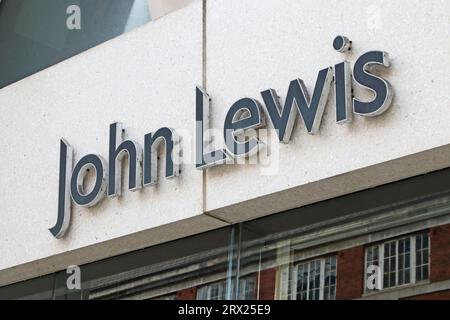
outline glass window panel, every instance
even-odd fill
[[[423,273],[422,280],[428,279],[429,273],[428,266],[424,266],[423,269]]]
[[[314,260],[307,263],[301,263],[296,266],[297,274],[297,291],[295,296],[297,300],[319,300],[322,292],[323,292],[323,299],[335,299],[336,267],[336,256],[328,257],[327,258]],[[320,280],[322,276],[324,279],[324,283],[322,288]],[[324,274],[321,274],[322,268],[323,267]]]
[[[405,273],[405,283],[410,283],[410,270],[407,270],[409,271]]]
[[[395,280],[396,276],[395,273],[391,273],[390,276],[390,286],[395,286]]]
[[[428,233],[423,233],[423,234],[416,236],[416,272],[415,270],[416,276],[416,281],[420,281],[428,279],[429,253],[429,248],[428,250],[429,242],[428,237],[429,237]]]
[[[424,280],[423,275],[423,267],[417,267],[416,270],[416,281],[420,281]]]
[[[332,257],[327,257],[325,260],[326,264],[325,269],[325,288],[324,293],[325,291],[324,298],[326,300],[333,300],[335,299],[335,295],[334,290],[336,282],[336,256],[330,256]]]
[[[419,235],[417,236],[416,237],[416,250],[420,250],[422,247],[422,237],[423,236]]]
[[[423,240],[423,248],[428,248],[429,244],[427,243],[429,242],[428,238],[428,234],[424,234],[422,238]]]
[[[395,256],[390,259],[391,260],[390,263],[390,270],[391,272],[395,272],[396,270],[396,260]]]
[[[240,279],[238,300],[254,300],[255,298],[255,290],[256,284],[255,277],[253,276],[247,276]]]
[[[383,260],[384,262],[383,287],[388,288],[411,283],[411,272],[415,272],[415,281],[420,281],[429,278],[429,266],[428,247],[429,243],[428,238],[428,233],[423,233],[425,234],[416,235],[407,238],[403,238],[395,241],[390,241],[383,244],[384,252]],[[374,246],[367,248],[367,267],[372,263],[373,251]],[[414,270],[411,265],[411,250],[415,250],[416,254]],[[415,247],[412,247],[412,239],[414,239]]]
[[[381,248],[377,245],[368,247],[367,252],[366,269],[367,271],[370,266],[379,266],[379,248]],[[370,275],[371,274],[366,274],[366,282]],[[364,290],[368,290],[367,286]],[[383,247],[385,247],[384,244]]]
[[[373,248],[369,248],[367,251],[367,260],[368,262],[373,260]]]
[[[383,279],[383,286],[384,288],[388,288],[390,287],[389,283],[389,279],[388,274],[384,274]]]
[[[406,239],[402,239],[398,240],[398,250],[399,248],[398,257],[398,270],[397,268],[398,276],[398,285],[402,285],[408,283],[409,283],[409,275],[410,271],[409,267],[410,261],[410,238],[404,238]]]

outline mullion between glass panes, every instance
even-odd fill
[[[380,289],[384,289],[384,246],[385,245],[381,244],[378,246],[379,260],[379,269],[381,274],[381,278]]]
[[[314,278],[313,273],[315,269],[315,264],[314,266],[313,261],[311,261],[308,263],[309,267],[309,277],[308,286],[309,284],[308,291],[308,300],[311,300],[311,298],[314,298],[310,296],[311,290],[314,290]],[[312,289],[311,287],[311,282],[313,285]],[[312,294],[314,295],[313,292]]]
[[[398,286],[398,282],[399,266],[399,240],[395,241],[395,250],[394,254],[395,260],[395,265],[394,269],[395,275],[395,281],[394,286]],[[392,285],[390,282],[390,286],[392,287]]]
[[[307,281],[306,296],[306,300],[309,300],[309,295],[310,279],[310,264],[312,263],[307,263]]]
[[[397,262],[398,260],[397,269],[397,277],[396,286],[401,285],[400,280],[400,276],[403,276],[403,285],[406,281],[405,273],[406,271],[406,266],[405,262],[406,256],[406,239],[401,239],[397,241]],[[400,252],[400,244],[403,243],[403,252]],[[402,265],[402,270],[400,267],[400,261]]]
[[[412,284],[416,283],[416,237],[414,236],[412,236],[410,240],[410,251],[411,249],[410,258],[410,280]]]
[[[319,281],[319,300],[324,300],[324,296],[325,278],[325,259],[323,258],[319,260],[320,262]]]
[[[324,292],[323,297],[324,301],[326,299],[329,300],[330,298],[331,286],[331,259],[327,259],[329,258],[325,259],[324,260],[324,274],[323,272],[324,284],[323,290]],[[325,293],[326,293],[327,297],[325,299]]]
[[[288,285],[287,300],[296,300],[299,293],[298,290],[298,270],[300,265],[296,265],[293,269],[292,275],[292,279],[290,280],[288,277]],[[290,284],[290,289],[289,287]]]
[[[387,243],[383,245],[384,251],[385,256],[383,257],[383,261],[387,263],[385,264],[386,270],[383,272],[385,272],[383,275],[383,284],[385,281],[388,288],[390,284],[390,280],[389,273],[391,269],[390,252],[390,247],[388,243]],[[386,281],[385,279],[386,276]]]
[[[373,253],[375,246],[372,246],[368,248],[365,253],[365,273],[364,277],[365,281],[365,284],[367,284],[368,278],[368,274],[367,272],[368,268],[373,261],[374,261],[373,257]],[[372,259],[369,260],[369,252],[371,252]],[[367,285],[365,285],[365,291],[368,291]]]

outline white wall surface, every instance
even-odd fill
[[[207,5],[206,38],[206,74],[202,74],[203,66],[202,0],[5,88],[0,91],[2,164],[0,168],[1,197],[0,248],[0,285],[63,269],[70,264],[80,264],[226,225],[212,216],[231,223],[258,217],[450,166],[449,94],[450,84],[449,1],[420,1],[302,0],[208,0]],[[47,230],[55,223],[58,185],[59,137],[65,137],[76,150],[75,159],[92,152],[107,156],[109,123],[123,121],[129,137],[143,143],[144,134],[166,125],[192,133],[195,125],[195,86],[204,83],[213,100],[213,126],[220,129],[228,109],[239,98],[250,96],[262,102],[259,92],[274,87],[284,101],[290,80],[302,77],[311,91],[319,70],[347,59],[353,63],[360,54],[373,49],[385,50],[392,56],[392,67],[383,74],[394,86],[395,98],[392,109],[382,116],[372,119],[355,118],[352,124],[342,126],[335,123],[333,95],[326,109],[320,133],[311,137],[298,122],[289,145],[280,145],[280,168],[276,175],[262,175],[259,165],[215,167],[206,171],[206,177],[192,165],[183,165],[181,178],[174,180],[162,180],[159,186],[134,193],[126,192],[120,200],[105,199],[99,206],[89,209],[73,208],[72,226],[66,238],[56,241]],[[347,35],[355,43],[353,52],[345,55],[332,50],[332,39],[339,34]],[[355,90],[358,97],[371,98],[364,90]],[[184,149],[192,147],[185,138]]]
[[[181,234],[190,234],[222,226],[222,222],[203,215],[202,173],[193,166],[183,166],[181,177],[171,180],[163,179],[157,187],[150,187],[136,193],[128,192],[124,183],[124,195],[119,199],[106,199],[92,209],[73,206],[71,229],[63,240],[55,240],[48,230],[56,221],[59,159],[59,138],[65,137],[75,150],[75,161],[89,153],[97,153],[108,159],[109,124],[115,121],[122,122],[127,131],[126,138],[136,140],[143,146],[144,135],[164,126],[185,130],[193,136],[194,124],[191,120],[194,115],[195,97],[195,84],[202,84],[202,5],[200,1],[170,15],[101,45],[1,90],[0,103],[2,110],[1,142],[2,162],[0,169],[1,193],[0,252],[0,270],[85,247],[184,219],[183,224],[146,235],[138,246],[174,239]],[[93,254],[81,253],[69,261],[89,260],[137,248],[134,239],[124,238],[119,244],[96,247]],[[17,272],[27,274],[38,274],[63,265],[52,262],[28,265],[26,271],[0,272],[0,284],[14,280]],[[186,151],[190,146],[189,140],[184,139]],[[61,264],[70,263],[62,259]],[[126,173],[123,180],[128,181]]]
[[[449,101],[450,77],[450,53],[450,3],[446,1],[423,1],[325,0],[303,1],[216,0],[208,2],[207,39],[207,88],[214,101],[213,126],[221,126],[229,107],[240,98],[249,96],[263,102],[259,92],[273,87],[284,101],[291,80],[302,77],[311,93],[319,70],[346,60],[353,62],[363,53],[372,50],[383,50],[390,54],[392,67],[382,74],[394,86],[395,96],[391,109],[380,117],[371,119],[355,116],[352,125],[339,125],[335,124],[334,93],[330,96],[319,135],[309,136],[299,119],[292,135],[293,140],[287,145],[280,145],[280,171],[275,175],[261,176],[261,166],[231,166],[212,169],[207,172],[206,208],[218,216],[232,222],[242,219],[242,215],[254,216],[266,214],[274,209],[282,210],[328,198],[330,194],[339,195],[363,189],[383,182],[394,181],[418,172],[425,172],[442,164],[423,162],[415,169],[406,167],[404,162],[387,174],[386,169],[380,170],[370,177],[361,178],[361,172],[346,176],[336,184],[328,181],[312,189],[312,183],[448,144],[450,140],[450,108]],[[332,46],[333,37],[340,34],[348,36],[353,42],[353,51],[348,54],[337,53]],[[355,88],[355,96],[371,100],[369,92]],[[258,197],[276,193],[276,198],[267,197],[266,202]],[[275,193],[290,189],[295,192]]]

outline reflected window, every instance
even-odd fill
[[[381,289],[398,288],[418,283],[434,292],[434,284],[428,285],[430,274],[430,236],[427,230],[408,235],[403,235],[404,229],[386,228],[385,223],[397,223],[399,218],[404,224],[405,212],[415,221],[424,211],[428,220],[431,214],[441,216],[442,212],[450,212],[450,195],[446,193],[423,200],[423,193],[436,184],[423,184],[421,178],[409,187],[419,195],[408,202],[401,201],[387,207],[378,203],[386,198],[385,186],[378,190],[371,190],[318,204],[207,232],[87,264],[81,266],[82,279],[81,290],[69,291],[66,284],[68,275],[65,270],[0,288],[0,299],[103,299],[226,300],[324,300],[345,299],[347,291],[356,292],[352,298],[363,297],[364,292],[368,293],[369,273],[363,286],[364,267],[376,271]],[[363,247],[353,239],[360,234],[368,241],[375,238],[384,240],[376,243],[367,243],[365,247],[365,260],[362,256]],[[342,211],[334,209],[344,201],[348,205],[356,205],[358,209],[352,208],[346,209],[352,214],[342,217]],[[379,207],[361,200],[362,194],[371,199],[376,196]],[[441,181],[449,181],[450,170],[444,180],[440,171],[436,176]],[[397,234],[396,238],[387,238],[389,234]],[[397,196],[400,192],[393,192],[390,188],[389,193]],[[350,246],[357,249],[347,254]]]
[[[223,281],[217,282],[201,286],[197,291],[197,300],[227,300],[227,281]],[[239,279],[239,291],[238,300],[254,300],[255,298],[256,281],[254,276],[247,276]],[[233,283],[231,283],[231,287],[233,287]]]
[[[416,281],[420,281],[428,279],[429,275],[429,237],[427,233],[423,233],[415,237],[415,253],[416,257],[415,262],[416,272],[415,270],[416,277]]]
[[[366,289],[366,291],[373,291],[411,284],[422,281],[427,280],[429,276],[429,234],[426,232],[420,234],[406,237],[371,246],[366,249],[366,271],[372,266],[377,266],[382,276],[379,287],[372,290]],[[368,281],[369,272],[366,276]]]
[[[337,263],[336,260],[336,256],[326,257],[325,259],[324,292],[324,300],[335,300],[336,298],[336,279],[337,273],[336,267]]]
[[[251,277],[241,278],[240,281],[239,293],[238,296],[240,300],[254,300],[255,298],[256,282],[255,277]]]
[[[332,256],[307,262],[302,262],[295,265],[293,269],[293,292],[292,299],[297,300],[335,300],[336,296],[336,256]]]

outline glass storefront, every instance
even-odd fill
[[[322,300],[339,299],[338,290],[346,284],[343,262],[347,250],[356,246],[363,248],[357,260],[352,262],[361,272],[359,281],[363,283],[367,277],[362,268],[381,267],[382,285],[372,291],[394,288],[428,281],[430,272],[430,250],[429,229],[425,222],[447,215],[450,210],[450,170],[445,170],[353,194],[198,235],[81,266],[82,289],[68,291],[65,285],[67,275],[65,270],[39,278],[0,288],[0,298],[13,299],[21,298],[52,299],[152,299],[165,300],[186,299],[209,300],[269,300],[273,299],[296,300]],[[360,287],[366,294],[370,294],[369,289]]]

